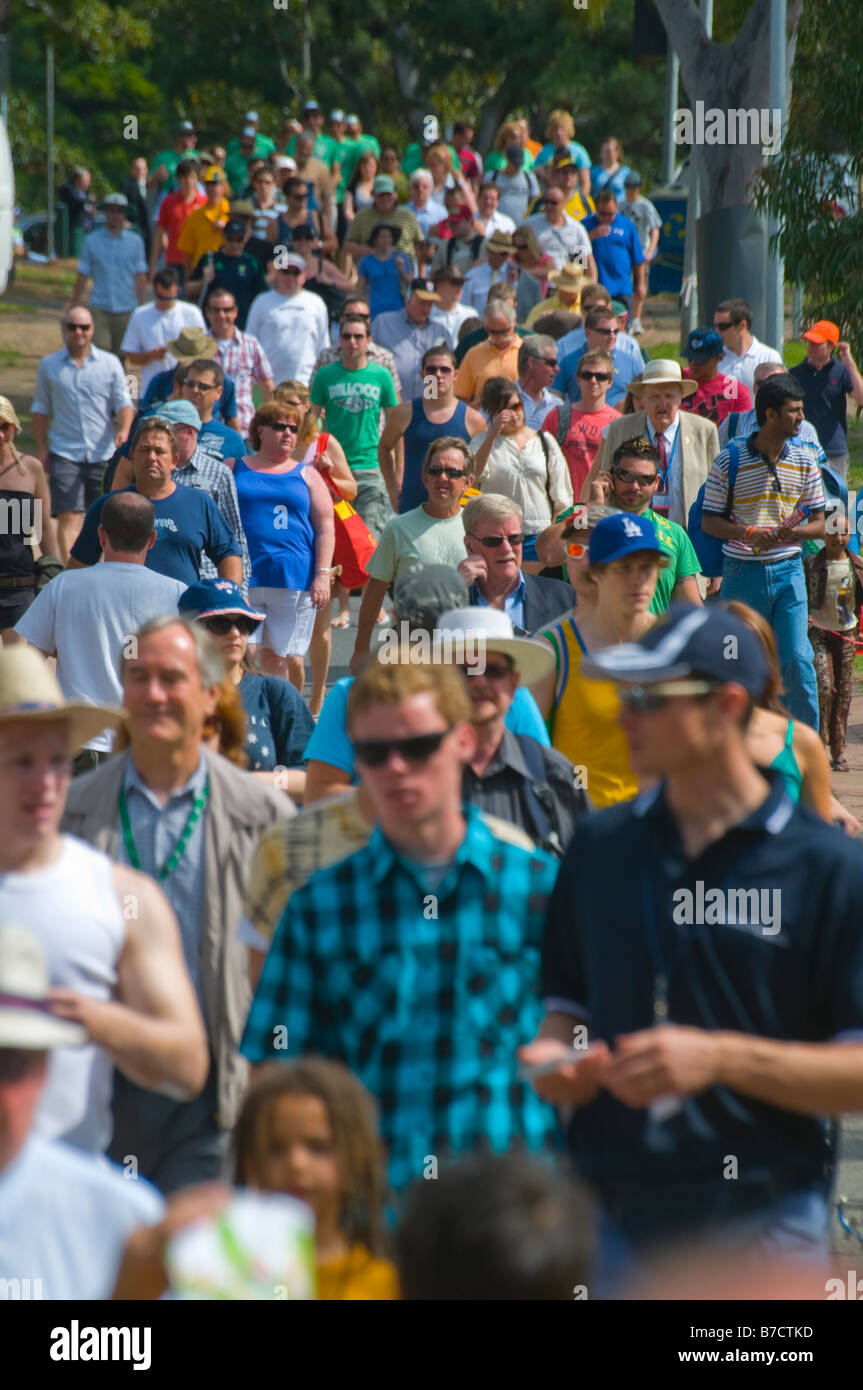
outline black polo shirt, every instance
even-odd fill
[[[664,971],[668,979],[668,1021],[680,1025],[750,1034],[780,1041],[821,1042],[841,1038],[863,1040],[863,847],[803,807],[792,805],[779,775],[764,770],[772,789],[760,809],[689,861],[661,788],[578,822],[548,908],[543,945],[543,993],[548,1008],[564,1010],[588,1022],[589,1037],[613,1046],[615,1037],[653,1026],[656,977]],[[574,1114],[568,1137],[579,1168],[603,1190],[622,1184],[690,1178],[715,1183],[727,1155],[736,1155],[740,1183],[774,1178],[792,1185],[820,1180],[832,1165],[826,1121],[786,1111],[717,1086],[687,1099],[670,1119],[658,1119],[646,1110],[629,1108],[605,1091]],[[742,925],[722,924],[708,894],[752,889],[760,896],[733,909]]]

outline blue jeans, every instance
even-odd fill
[[[721,592],[722,601],[737,600],[749,605],[769,621],[775,634],[785,692],[785,702],[793,717],[818,729],[819,711],[817,686],[812,648],[808,636],[808,609],[806,588],[801,556],[769,562],[724,559]]]

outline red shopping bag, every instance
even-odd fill
[[[332,568],[340,567],[339,580],[346,589],[353,590],[365,585],[369,577],[366,567],[377,545],[375,538],[361,517],[344,497],[328,470],[321,468],[319,461],[325,449],[329,437],[325,432],[318,437],[315,463],[333,498],[335,529],[335,543]]]

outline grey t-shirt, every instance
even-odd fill
[[[499,201],[498,210],[519,224],[525,220],[528,207],[539,192],[539,185],[535,173],[521,169],[514,175],[508,175],[502,170],[494,170],[489,176],[489,181],[494,183],[499,191]]]
[[[17,623],[14,631],[47,655],[57,654],[57,679],[66,698],[118,706],[122,704],[122,689],[117,667],[125,643],[147,620],[165,614],[176,614],[179,596],[185,592],[186,584],[138,564],[123,562],[106,562],[82,569],[66,571],[52,580],[38,595]],[[110,751],[114,735],[109,729],[91,740],[86,747],[99,751]]]
[[[619,203],[618,211],[634,223],[642,251],[646,255],[652,230],[662,226],[662,220],[656,208],[650,200],[642,196],[632,203],[625,199]]]

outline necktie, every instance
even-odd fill
[[[660,457],[660,483],[651,505],[655,511],[661,515],[668,515],[669,505],[668,456],[666,442],[664,435],[659,433],[656,438],[656,444]]]

